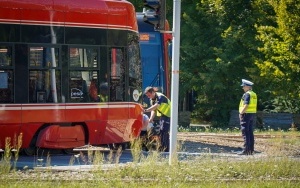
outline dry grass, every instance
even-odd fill
[[[268,152],[277,153],[276,157],[272,156],[261,158],[250,156],[244,156],[239,160],[232,158],[216,158],[209,155],[204,155],[197,157],[192,160],[176,160],[170,166],[168,159],[164,158],[158,151],[152,151],[146,156],[142,155],[141,150],[141,144],[139,140],[135,141],[132,145],[131,151],[133,156],[134,162],[126,165],[119,165],[120,150],[111,153],[108,161],[104,160],[103,154],[98,151],[91,151],[86,154],[81,153],[76,156],[70,161],[70,165],[77,163],[80,157],[85,164],[92,164],[96,166],[93,170],[88,172],[84,171],[71,172],[71,171],[60,172],[44,171],[43,172],[32,170],[15,171],[13,166],[8,167],[9,156],[4,156],[0,164],[0,179],[1,183],[0,187],[51,187],[55,186],[62,187],[131,187],[129,188],[141,187],[206,187],[300,187],[300,158],[296,157],[292,158],[281,152],[280,148],[287,144],[297,147],[299,144],[297,137],[294,138],[291,133],[288,140],[270,140],[270,147]],[[102,168],[108,164],[116,164],[109,170]],[[49,156],[47,165],[51,165],[51,156]],[[7,149],[12,149],[8,145]],[[7,144],[10,144],[9,139]]]

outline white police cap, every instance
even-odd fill
[[[244,79],[242,79],[242,83],[241,86],[250,86],[254,85],[254,83],[248,80]]]

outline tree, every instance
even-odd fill
[[[255,83],[254,88],[259,97],[259,110],[265,110],[277,112],[299,112],[300,100],[300,67],[299,63],[300,45],[300,0],[258,0],[254,1],[248,0],[182,0],[181,7],[182,12],[181,25],[180,70],[180,98],[184,97],[190,90],[196,91],[198,95],[197,102],[193,115],[203,120],[210,121],[217,125],[228,125],[230,111],[238,108],[238,103],[243,92],[239,85],[242,78],[250,79]],[[167,18],[172,24],[172,0],[167,0]]]
[[[288,112],[299,113],[300,81],[300,67],[299,63],[300,59],[299,55],[300,49],[300,1],[298,0],[262,0],[257,2],[257,11],[263,16],[264,20],[255,24],[258,32],[257,39],[263,44],[257,49],[262,55],[257,58],[255,62],[260,70],[260,76],[264,79],[264,83],[268,90],[267,94],[270,96],[264,102],[270,106],[266,108],[269,110],[279,112]]]
[[[219,124],[227,125],[230,110],[236,109],[242,92],[239,86],[241,78],[252,78],[257,77],[252,57],[255,52],[255,28],[253,27],[252,8],[250,3],[246,3],[242,0],[231,0],[226,2],[219,0],[204,0],[200,2],[196,1],[183,1],[183,19],[181,28],[182,32],[181,45],[181,55],[180,68],[182,72],[180,76],[181,80],[181,90],[186,90],[191,87],[198,92],[198,110],[196,110],[196,115]]]

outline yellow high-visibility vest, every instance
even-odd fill
[[[256,93],[251,90],[250,90],[245,93],[249,93],[250,95],[250,102],[247,109],[245,113],[256,113],[257,111],[257,97]],[[241,99],[239,107],[239,112],[241,112],[243,108],[244,104],[244,101],[245,100]]]
[[[98,95],[98,96],[100,100],[100,102],[108,102],[108,96]]]
[[[167,101],[168,99],[168,103],[161,103],[158,109],[157,110],[162,114],[168,117],[170,117],[171,105],[171,103],[169,99],[164,95],[161,93],[157,92],[155,93],[159,96],[163,96],[166,97]]]

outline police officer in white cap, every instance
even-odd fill
[[[237,154],[239,155],[252,155],[254,151],[254,143],[253,124],[254,116],[255,116],[257,109],[257,97],[256,93],[252,91],[252,87],[254,83],[248,80],[242,78],[242,82],[241,86],[243,87],[244,93],[241,99],[239,107],[239,114],[241,129],[242,134],[244,141],[244,147],[242,151]]]

